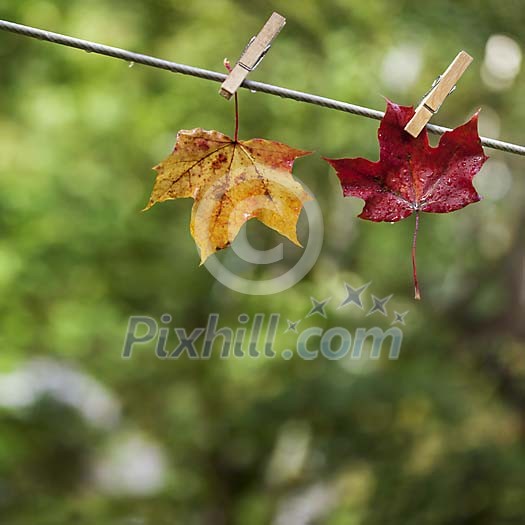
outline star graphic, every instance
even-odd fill
[[[400,324],[405,325],[405,319],[406,315],[410,312],[407,311],[400,313],[396,311],[394,311],[395,320],[391,323],[392,325],[396,324]]]
[[[321,315],[322,317],[327,318],[327,316],[325,311],[325,307],[331,299],[331,297],[328,298],[322,301],[317,301],[314,297],[310,297],[312,303],[312,307],[308,314],[307,313],[306,317],[309,317],[315,314]]]
[[[341,303],[338,307],[338,309],[353,303],[361,309],[363,309],[363,304],[361,298],[362,293],[370,286],[371,282],[365,284],[358,288],[354,288],[345,282],[345,287],[347,296]]]
[[[372,294],[372,299],[374,304],[367,314],[367,316],[372,314],[378,312],[385,316],[389,315],[388,314],[385,306],[388,302],[393,296],[393,294],[383,298],[379,298]]]
[[[284,332],[285,333],[292,331],[296,333],[298,333],[297,327],[301,321],[302,320],[300,320],[293,322],[289,320],[287,320],[288,326]]]

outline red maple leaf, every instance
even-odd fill
[[[365,205],[359,217],[366,220],[396,222],[416,213],[416,221],[412,251],[412,257],[416,300],[420,298],[415,259],[417,233],[419,225],[419,212],[446,213],[460,209],[481,199],[472,184],[473,177],[477,174],[487,159],[483,151],[477,130],[478,112],[465,124],[443,135],[436,149],[430,146],[426,129],[415,139],[403,129],[414,114],[414,107],[402,107],[387,100],[387,109],[379,128],[378,135],[380,150],[380,161],[373,162],[363,158],[343,159],[325,159],[334,167],[340,180],[344,196],[359,197],[365,201]]]

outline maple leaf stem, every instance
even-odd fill
[[[234,142],[238,141],[239,121],[239,112],[238,99],[238,95],[236,91],[235,96],[235,127],[234,138]]]
[[[234,95],[235,109],[235,125],[234,138],[234,142],[238,142],[239,119],[238,98],[238,94],[236,91]],[[226,57],[224,60],[224,65],[228,72],[230,73],[232,72],[232,68],[230,63],[228,59]]]
[[[419,227],[419,210],[416,210],[415,215],[415,226],[413,238],[412,249],[412,259],[413,273],[415,297],[416,300],[420,300],[421,298],[418,279],[417,275],[416,254],[417,238]]]

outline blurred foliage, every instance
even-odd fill
[[[524,160],[519,157],[487,150],[510,174],[508,192],[448,216],[423,216],[418,259],[424,299],[419,305],[412,302],[410,250],[412,220],[382,225],[356,220],[361,201],[341,198],[336,178],[316,155],[297,162],[294,172],[318,197],[325,219],[324,249],[313,271],[295,287],[278,295],[249,297],[225,289],[201,266],[188,229],[191,201],[169,202],[141,215],[155,177],[150,168],[170,152],[177,130],[198,127],[233,132],[233,106],[217,95],[217,84],[55,46],[2,32],[0,36],[0,372],[4,378],[0,392],[0,522],[7,525],[88,524],[298,524],[349,525],[520,524],[525,522],[525,421]],[[415,103],[461,48],[477,59],[435,120],[451,127],[463,122],[478,106],[498,121],[502,139],[525,144],[524,72],[506,90],[492,91],[480,78],[487,39],[494,34],[508,34],[523,50],[523,0],[383,0],[195,1],[157,0],[0,0],[1,18],[219,71],[225,56],[233,60],[273,9],[287,16],[287,26],[252,78],[382,110],[385,96],[405,105]],[[400,359],[345,362],[268,359],[157,360],[153,346],[137,349],[129,361],[120,358],[129,315],[173,316],[172,327],[204,327],[209,312],[220,312],[222,325],[237,326],[238,313],[279,312],[283,320],[304,317],[312,297],[341,299],[344,280],[356,285],[370,281],[376,296],[395,294],[388,308],[409,312]],[[265,95],[241,92],[241,138],[264,137],[333,157],[362,155],[377,159],[376,121]],[[96,381],[119,407],[114,423],[96,424],[77,408],[93,400],[63,396],[79,386],[28,373],[27,365],[56,362]],[[387,53],[403,44],[421,54],[421,70],[415,82],[394,88],[382,69]],[[145,476],[130,465],[148,458],[152,477],[162,474],[162,482],[148,492],[100,481],[96,471],[129,459],[128,478]],[[372,322],[362,314],[332,309],[326,327],[339,324],[353,331]],[[488,167],[480,177],[497,187],[499,172]],[[270,247],[279,236],[252,227]],[[25,389],[38,384],[46,384],[28,401]],[[290,344],[289,334],[279,333],[277,348]],[[140,445],[124,446],[130,436],[140,436]]]

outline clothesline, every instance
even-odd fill
[[[0,19],[0,30],[83,50],[89,52],[124,60],[130,63],[135,63],[222,83],[227,75],[220,73],[173,62],[105,45],[6,21]],[[252,91],[260,92],[353,114],[379,120],[383,118],[384,112],[315,95],[255,81],[245,80],[241,86]],[[525,156],[525,146],[522,146],[485,137],[481,137],[481,142],[483,146],[519,155]],[[431,133],[441,135],[451,129],[427,123],[426,129]]]

